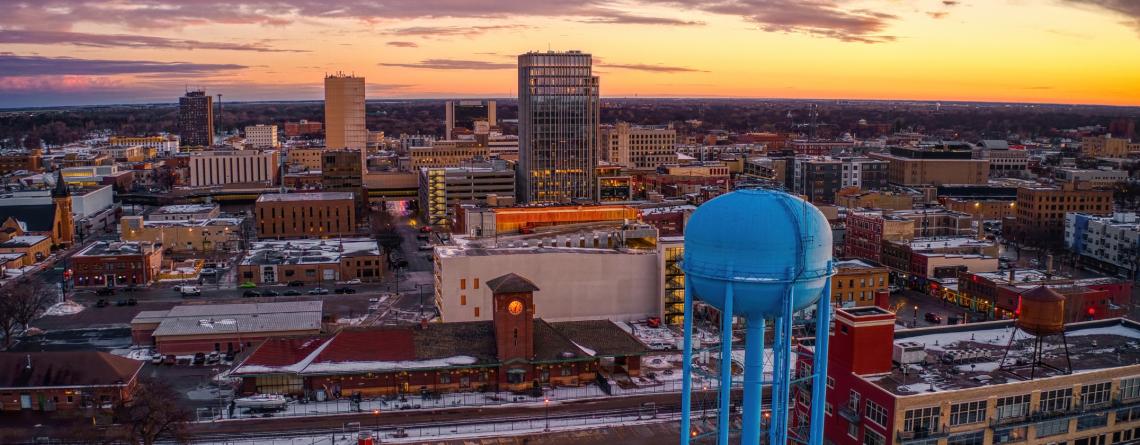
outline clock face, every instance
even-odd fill
[[[523,310],[523,303],[518,300],[512,300],[508,305],[508,310],[510,314],[515,315],[519,315]]]

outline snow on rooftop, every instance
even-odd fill
[[[216,204],[178,204],[176,205],[169,205],[161,207],[155,211],[155,213],[166,214],[200,213],[205,212],[210,212],[219,206]]]

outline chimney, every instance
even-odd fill
[[[1052,275],[1054,271],[1053,268],[1053,264],[1054,258],[1052,254],[1050,254],[1046,256],[1046,272],[1048,275]]]
[[[1011,284],[1014,283],[1015,279],[1015,268],[1011,267],[1009,270],[1009,275],[1008,280]]]

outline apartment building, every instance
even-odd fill
[[[254,209],[258,238],[303,238],[308,237],[321,238],[347,236],[355,233],[356,212],[353,194],[345,192],[313,192],[309,193],[263,194],[257,199]]]
[[[630,168],[650,169],[662,165],[677,163],[676,147],[677,139],[676,131],[671,125],[665,126],[640,126],[632,125],[626,122],[620,122],[614,125],[601,126],[599,130],[599,148],[601,152],[600,158],[605,161]]]
[[[266,149],[279,147],[278,136],[278,127],[274,125],[257,124],[252,126],[246,126],[244,130],[245,138],[245,144],[258,149]]]
[[[278,183],[278,151],[241,150],[227,151],[219,150],[193,152],[189,153],[188,166],[188,176],[187,184],[192,187],[204,187],[219,186],[231,184],[248,184],[252,186],[267,187]]]

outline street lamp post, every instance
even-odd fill
[[[379,414],[380,414],[380,410],[375,408],[372,412],[373,416],[375,420],[375,436],[373,437],[379,438],[380,419]]]
[[[549,398],[544,398],[545,416],[545,425],[544,432],[550,432],[549,413],[549,402],[550,402]]]
[[[915,305],[913,307],[913,327],[917,327],[918,307],[919,306]]]

